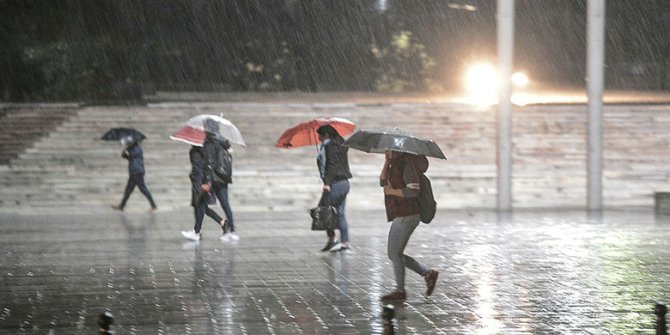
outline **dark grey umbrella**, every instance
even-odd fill
[[[423,155],[443,159],[447,159],[437,144],[431,140],[417,137],[403,130],[396,128],[380,128],[378,129],[360,130],[351,135],[344,143],[345,146],[355,149],[370,153],[383,153],[388,150],[392,151],[403,152],[418,155]]]
[[[146,136],[137,130],[133,128],[112,128],[105,133],[100,139],[110,141],[115,141],[125,139],[129,137],[135,142],[140,142],[146,138]]]

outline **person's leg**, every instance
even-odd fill
[[[220,216],[219,216],[217,212],[207,206],[206,205],[205,213],[206,215],[218,223],[221,223],[223,220],[224,219]]]
[[[329,199],[332,206],[336,208],[338,212],[338,228],[340,231],[340,238],[341,242],[334,245],[330,250],[332,252],[348,249],[349,236],[348,233],[348,224],[346,218],[346,197],[349,191],[350,186],[348,180],[342,180],[331,184],[331,191],[329,195]]]
[[[230,233],[235,232],[235,227],[233,218],[233,214],[229,203],[228,196],[228,184],[217,187],[215,191],[216,196],[219,201],[228,221],[228,226]]]
[[[330,199],[332,207],[333,205],[338,211],[338,227],[340,231],[340,238],[342,242],[346,244],[349,240],[348,231],[348,223],[346,219],[346,215],[345,211],[346,207],[346,198],[348,194],[350,189],[350,185],[347,179],[334,183],[331,186]]]
[[[122,200],[119,205],[118,208],[121,210],[123,210],[131,193],[132,193],[136,185],[136,183],[135,179],[133,175],[129,175],[128,181],[127,182]]]
[[[141,192],[148,200],[152,209],[156,209],[156,205],[149,190],[148,189],[144,181],[144,174],[136,174],[138,175],[133,175],[135,176],[135,180],[137,184],[139,189]]]
[[[194,208],[195,223],[194,228],[194,233],[199,234],[201,230],[202,224],[207,207],[208,209],[206,202],[202,201],[199,201]]]
[[[202,223],[204,217],[205,209],[207,205],[205,201],[198,201],[193,204],[194,210],[194,214],[195,222],[194,227],[192,231],[181,231],[182,236],[190,240],[195,241],[200,241],[200,234]]]
[[[389,232],[388,241],[388,257],[393,263],[396,280],[396,288],[400,291],[404,291],[405,277],[405,266],[422,275],[427,274],[430,270],[412,258],[404,254],[404,250],[410,237],[420,221],[418,214],[413,216],[399,217],[394,219]]]
[[[220,216],[212,209],[208,206],[206,208],[205,214],[219,224],[220,228],[221,228],[224,235],[228,232],[228,225],[227,220],[224,219]]]
[[[329,251],[336,243],[336,237],[335,230],[333,229],[327,229],[326,231],[328,239],[326,245],[320,250],[323,251]],[[322,195],[319,201],[318,206],[325,206],[327,194],[326,193],[322,193]]]

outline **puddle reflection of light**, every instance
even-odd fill
[[[479,317],[481,328],[476,330],[476,334],[497,334],[501,327],[501,322],[495,318],[500,314],[496,309],[495,298],[496,300],[496,294],[494,286],[492,285],[495,267],[491,262],[492,256],[492,248],[489,246],[484,246],[478,245],[473,251],[477,263],[478,275],[478,279],[475,283],[477,290],[477,300],[478,306],[475,312]]]
[[[370,306],[374,306],[374,315],[381,315],[382,309],[379,301],[380,297],[384,294],[381,285],[378,283],[383,283],[383,272],[384,260],[380,253],[374,253],[370,266],[370,281],[368,287],[368,302]],[[370,321],[370,327],[371,333],[378,333],[384,330],[384,326],[381,319],[373,317]],[[371,238],[369,246],[372,250],[383,250],[383,246],[379,238]]]

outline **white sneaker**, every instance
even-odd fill
[[[338,242],[328,251],[332,252],[336,252],[349,249],[348,248],[348,246],[340,242]]]
[[[232,232],[227,235],[230,235],[230,239],[234,240],[235,241],[239,241],[240,239],[239,235],[235,232]]]
[[[183,236],[188,239],[194,241],[199,241],[201,237],[201,234],[199,233],[195,233],[194,229],[189,231],[181,231],[182,236]]]
[[[220,238],[221,241],[227,242],[231,240],[230,235],[232,234],[228,233],[226,233],[220,236]]]

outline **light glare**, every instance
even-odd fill
[[[473,102],[483,105],[490,105],[495,103],[497,99],[496,93],[497,83],[497,73],[495,67],[488,63],[476,63],[466,72],[465,83],[468,95]]]
[[[495,66],[487,62],[480,62],[471,66],[466,73],[464,79],[466,92],[467,96],[466,101],[471,104],[482,106],[489,106],[498,103],[497,91],[497,87],[499,79],[498,73]],[[521,72],[515,72],[510,79],[514,87],[522,88],[528,86],[529,82],[528,76]],[[529,102],[527,97],[516,97],[515,93],[512,97],[512,102],[516,105],[525,105]]]

